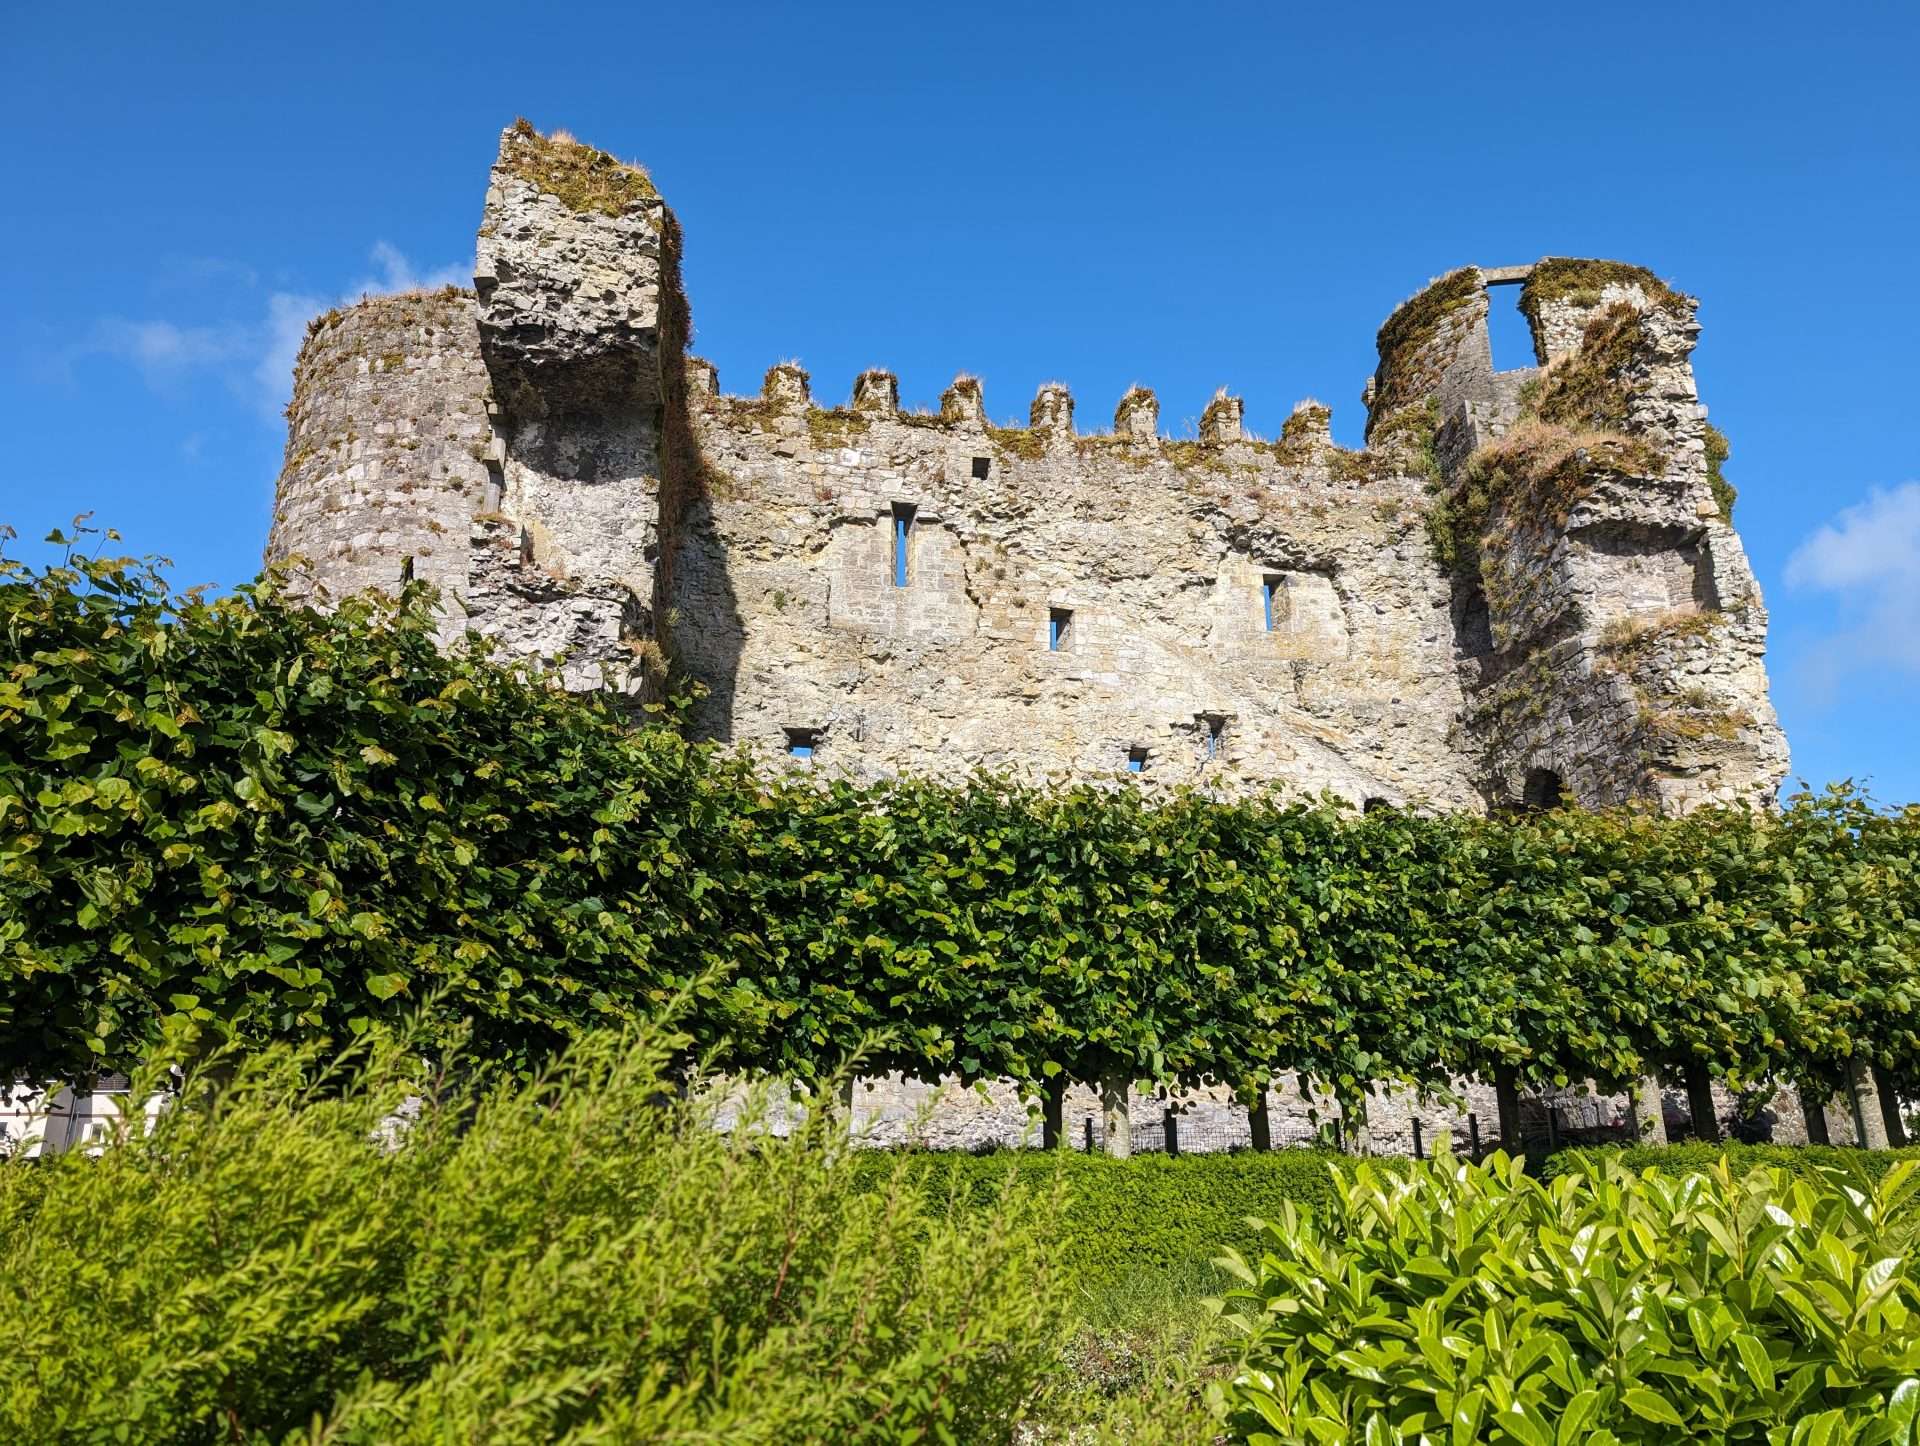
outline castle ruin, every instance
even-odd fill
[[[1273,441],[1246,432],[1239,398],[1217,394],[1190,440],[1164,437],[1153,392],[1130,389],[1106,430],[1082,430],[1065,386],[1042,386],[1024,426],[994,426],[979,381],[957,377],[935,411],[903,411],[891,373],[863,372],[845,405],[820,406],[798,364],[772,366],[756,396],[725,394],[713,367],[689,354],[679,225],[643,171],[521,123],[503,133],[480,228],[474,290],[371,298],[314,322],[299,360],[268,560],[304,557],[311,582],[334,596],[418,577],[439,585],[450,639],[470,629],[560,669],[568,684],[652,696],[671,672],[705,685],[690,721],[699,735],[857,774],[982,766],[1044,776],[1326,789],[1354,801],[1475,809],[1649,800],[1666,809],[1772,797],[1787,763],[1763,668],[1766,616],[1717,472],[1725,446],[1707,424],[1690,368],[1696,304],[1639,267],[1568,259],[1450,272],[1398,308],[1381,328],[1364,451],[1334,445],[1325,406],[1302,402]],[[1496,372],[1487,335],[1489,295],[1506,287],[1529,318],[1539,366]]]

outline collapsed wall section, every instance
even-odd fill
[[[561,135],[543,136],[523,121],[504,131],[486,199],[476,262],[480,346],[495,398],[494,420],[504,444],[499,518],[475,530],[475,571],[488,582],[480,625],[514,652],[560,657],[570,687],[605,682],[636,692],[657,672],[656,614],[660,610],[665,410],[678,403],[686,318],[677,280],[677,229],[644,171]]]

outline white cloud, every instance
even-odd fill
[[[350,305],[366,297],[412,290],[471,284],[471,265],[451,264],[421,271],[397,248],[382,239],[370,249],[373,273],[359,278],[334,297],[278,290],[268,295],[264,318],[256,322],[185,326],[168,320],[133,320],[117,317],[102,318],[81,340],[68,347],[57,359],[62,370],[85,356],[107,356],[132,364],[156,391],[180,385],[190,373],[208,368],[225,373],[231,384],[275,424],[291,388],[292,371],[310,319],[334,305]],[[230,277],[244,274],[249,286],[254,274],[230,263],[221,263]]]
[[[1824,590],[1837,594],[1845,626],[1825,643],[1812,666],[1819,681],[1830,685],[1849,672],[1871,667],[1890,667],[1920,673],[1920,482],[1909,482],[1890,490],[1874,490],[1866,501],[1847,508],[1801,543],[1787,562],[1785,578],[1791,587]]]
[[[103,355],[117,358],[136,367],[151,387],[164,388],[178,382],[187,371],[200,367],[227,364],[247,356],[250,344],[247,328],[233,325],[184,327],[165,320],[136,321],[118,317],[107,317],[97,321],[84,338],[69,348],[62,358],[66,363],[86,355]]]

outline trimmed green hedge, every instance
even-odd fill
[[[1670,1174],[1709,1169],[1724,1159],[1737,1176],[1762,1168],[1782,1169],[1796,1175],[1816,1177],[1821,1170],[1834,1167],[1859,1169],[1870,1179],[1879,1179],[1901,1160],[1920,1159],[1920,1145],[1881,1151],[1814,1145],[1799,1146],[1731,1143],[1719,1145],[1695,1144],[1564,1150],[1548,1157],[1538,1173],[1548,1180],[1576,1173],[1590,1173],[1611,1161],[1636,1172],[1651,1168]]]
[[[1538,1086],[1590,1078],[1613,1090],[1649,1072],[1746,1084],[1775,1076],[1833,1090],[1855,1060],[1909,1094],[1920,1075],[1920,806],[1885,812],[1849,785],[1792,799],[1780,814],[1709,808],[1678,819],[1625,809],[1496,819],[1089,783],[1053,789],[1002,778],[852,780],[756,770],[751,759],[634,722],[623,698],[565,695],[548,676],[488,661],[483,638],[443,650],[432,593],[353,598],[329,615],[290,605],[271,578],[218,600],[174,594],[157,570],[79,552],[39,573],[0,557],[0,1073],[71,1079],[236,1042],[343,1040],[405,1017],[437,1048],[457,1039],[530,1071],[572,1035],[635,1021],[683,995],[690,1050],[719,1069],[818,1081],[858,1053],[869,1073],[1016,1079],[1033,1094],[1078,1079],[1231,1086],[1246,1097],[1288,1071],[1355,1102],[1371,1083],[1437,1088],[1462,1075]]]
[[[1152,1154],[1122,1160],[1070,1151],[1001,1151],[978,1155],[933,1151],[924,1156],[929,1198],[964,1208],[988,1208],[1012,1177],[1028,1188],[1060,1185],[1066,1198],[1048,1254],[1078,1289],[1099,1292],[1140,1273],[1186,1276],[1205,1268],[1228,1247],[1257,1252],[1259,1235],[1247,1219],[1274,1217],[1286,1201],[1321,1212],[1333,1201],[1333,1171],[1351,1171],[1353,1159],[1324,1150],[1296,1150],[1169,1156]],[[876,1151],[859,1163],[863,1179],[883,1182],[899,1156]],[[1395,1169],[1396,1161],[1374,1161],[1376,1168]]]

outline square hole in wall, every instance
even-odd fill
[[[820,742],[820,730],[816,728],[788,728],[784,730],[786,742],[786,753],[792,758],[809,761],[813,759]]]
[[[1220,757],[1224,747],[1226,720],[1225,715],[1211,714],[1196,715],[1196,731],[1198,732],[1202,759],[1210,762]]]
[[[1145,771],[1148,765],[1149,757],[1149,750],[1143,746],[1135,746],[1128,749],[1126,762],[1127,770],[1132,773],[1140,773]]]
[[[990,458],[986,456],[974,456],[971,461],[971,476],[977,480],[984,480],[988,478],[990,473]]]
[[[1055,608],[1049,610],[1048,633],[1048,651],[1070,651],[1072,644],[1072,610]]]

